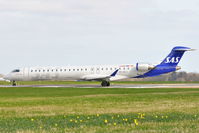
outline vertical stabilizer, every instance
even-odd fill
[[[174,47],[167,57],[159,64],[153,69],[142,75],[137,76],[136,78],[140,78],[149,77],[157,76],[163,74],[175,71],[180,69],[181,68],[177,66],[181,59],[184,53],[184,52],[188,51],[192,51],[193,49],[187,47],[177,46],[178,47]]]
[[[177,46],[178,47],[174,47],[170,53],[158,66],[169,66],[173,67],[177,66],[181,59],[184,54],[185,51],[188,51],[193,50],[187,47]]]

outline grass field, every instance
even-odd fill
[[[119,132],[123,133],[128,132],[154,133],[158,132],[165,133],[171,132],[178,133],[195,133],[199,132],[199,88],[176,88],[178,89],[170,88],[153,89],[141,88],[137,89],[123,88],[21,88],[16,87],[12,88],[0,88],[0,133],[9,132],[27,133],[38,132],[46,133],[53,132],[86,132],[84,133],[93,132],[101,133],[108,132]]]

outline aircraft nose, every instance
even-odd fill
[[[8,80],[10,79],[10,75],[8,74],[4,76],[3,75],[3,79]]]

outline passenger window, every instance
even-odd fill
[[[30,71],[33,72],[33,70]]]
[[[42,71],[45,72],[45,70]]]
[[[66,71],[66,69],[63,70]]]

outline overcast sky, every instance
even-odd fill
[[[107,64],[123,64],[121,63],[133,64],[139,62],[148,62],[155,63],[164,59],[174,46],[180,45],[198,49],[197,51],[186,53],[179,65],[182,66],[182,71],[195,72],[199,72],[199,0],[0,0],[0,52],[1,68],[0,73],[6,74],[13,69],[20,67],[41,66],[55,66],[78,65]]]

